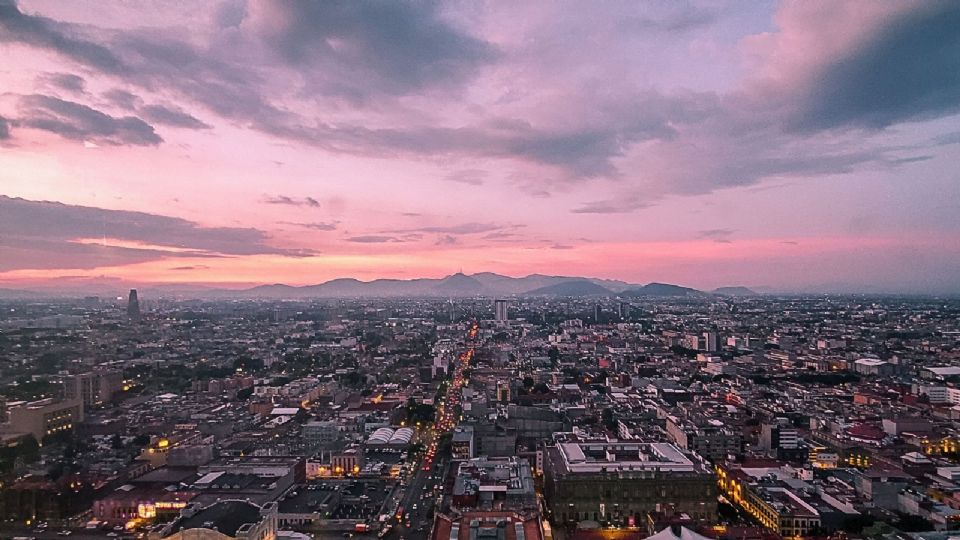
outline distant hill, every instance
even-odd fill
[[[591,281],[585,280],[574,280],[543,287],[526,292],[525,295],[541,295],[564,296],[601,296],[611,294],[611,291]]]
[[[750,296],[758,296],[758,293],[746,287],[740,286],[731,286],[729,287],[721,287],[713,290],[712,294],[723,296],[743,297]]]
[[[678,297],[701,296],[705,294],[695,289],[671,284],[657,283],[651,283],[641,287],[625,291],[620,295],[631,297],[642,297],[646,296],[655,297]]]
[[[457,273],[442,279],[430,289],[434,292],[442,295],[446,294],[451,295],[478,294],[482,292],[484,288],[483,284],[475,278],[466,275],[462,273]]]

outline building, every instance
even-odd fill
[[[688,514],[694,519],[715,520],[717,505],[717,487],[714,473],[701,459],[684,453],[677,446],[668,443],[624,442],[601,440],[582,440],[571,434],[557,434],[554,444],[544,450],[544,493],[555,521],[569,523],[592,521],[614,525],[636,526],[652,511],[667,509]]]
[[[859,374],[870,376],[881,376],[885,377],[894,375],[896,371],[896,366],[888,362],[879,359],[871,358],[862,358],[857,360],[853,364],[853,371]]]
[[[138,297],[137,289],[131,289],[129,292],[127,310],[128,319],[132,321],[140,321],[141,313]]]
[[[48,398],[32,402],[12,402],[7,404],[7,423],[0,425],[0,432],[11,433],[32,434],[38,442],[46,436],[50,436],[75,429],[78,423],[83,420],[83,409],[82,402],[78,398],[61,400],[54,398]]]
[[[451,445],[452,458],[456,460],[463,460],[475,458],[474,433],[473,425],[461,425],[456,427],[452,436],[452,447]]]
[[[511,393],[510,382],[501,380],[497,382],[496,387],[496,391],[497,401],[503,403],[508,403],[511,399]]]
[[[532,470],[528,461],[513,456],[501,458],[489,458],[483,457],[460,462],[452,493],[452,506],[462,511],[466,509],[531,511],[537,509],[537,499],[534,487]]]
[[[626,320],[630,318],[631,305],[629,302],[621,301],[618,304],[618,317],[622,320]]]
[[[109,402],[115,394],[123,390],[123,375],[121,370],[103,370],[78,374],[70,376],[64,380],[64,397],[71,400],[79,398],[86,409],[97,407]]]
[[[508,307],[508,301],[503,299],[495,299],[495,320],[499,322],[504,322],[509,320]]]
[[[328,420],[324,421],[310,421],[303,425],[302,434],[305,443],[309,445],[321,445],[333,443],[340,438],[340,432],[337,422],[333,420]]]
[[[771,452],[782,458],[789,458],[797,455],[800,450],[799,437],[798,431],[790,425],[788,420],[784,418],[777,418],[773,423],[764,423],[761,427],[761,433],[759,443],[760,448]]]
[[[702,457],[711,461],[723,460],[730,456],[735,456],[743,453],[744,441],[742,432],[725,425],[719,420],[711,419],[698,422],[685,421],[673,416],[668,416],[665,425],[667,434],[674,443],[682,449],[696,453]]]
[[[430,540],[543,540],[544,535],[541,531],[540,519],[535,515],[504,512],[482,511],[484,512],[468,512],[454,516],[438,514],[434,524]]]
[[[148,539],[153,540],[165,539],[178,540],[227,540],[231,539],[254,540],[275,540],[277,536],[277,505],[272,502],[261,506],[241,500],[224,500],[202,508],[195,504],[190,504],[182,510],[179,518],[159,531],[149,532]]]
[[[804,536],[821,526],[820,512],[797,494],[795,489],[776,480],[769,479],[765,469],[757,469],[759,477],[753,476],[738,466],[724,464],[717,466],[718,485],[727,499],[744,510],[756,519],[765,527],[784,537],[797,537]]]

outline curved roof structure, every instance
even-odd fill
[[[389,440],[388,444],[404,445],[409,444],[415,431],[411,428],[405,427],[406,428],[401,428],[396,431]]]
[[[376,430],[368,439],[368,443],[377,444],[388,444],[392,437],[394,436],[395,432],[392,428],[383,427]]]

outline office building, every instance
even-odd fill
[[[37,441],[42,441],[45,436],[50,436],[75,429],[76,425],[83,420],[83,406],[79,398],[59,400],[54,397],[32,402],[13,402],[7,404],[7,413],[8,422],[0,427],[0,431],[7,433],[32,434]]]
[[[127,310],[128,319],[132,321],[139,321],[141,314],[137,291],[136,289],[131,289],[129,292]]]
[[[495,320],[499,322],[504,322],[509,320],[508,307],[508,301],[503,299],[496,299],[495,302]]]

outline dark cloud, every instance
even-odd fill
[[[454,245],[458,244],[459,240],[455,237],[451,235],[443,235],[436,240],[435,245],[440,246],[447,246]]]
[[[19,101],[20,117],[17,122],[23,126],[55,133],[65,138],[82,141],[87,140],[114,145],[136,145],[141,146],[158,145],[163,141],[151,125],[135,116],[114,117],[85,105],[49,96],[34,94],[21,97]]]
[[[903,121],[938,117],[960,111],[960,3],[946,0],[915,4],[917,8],[902,16],[894,18],[875,31],[874,35],[844,57],[829,62],[815,76],[803,107],[792,121],[794,127],[804,130],[823,129],[850,125],[871,128],[881,128]]]
[[[450,226],[431,226],[412,229],[406,232],[442,233],[443,234],[458,235],[475,234],[499,230],[506,227],[492,223],[464,223]]]
[[[337,229],[338,222],[334,221],[335,222],[312,222],[308,223],[290,222],[280,222],[280,224],[295,226],[313,230],[324,231],[332,231]]]
[[[188,266],[183,266],[173,267],[169,270],[178,271],[189,271],[198,270],[209,269],[210,267],[206,265],[192,265]]]
[[[93,268],[180,257],[213,257],[270,254],[289,256],[310,256],[310,251],[276,249],[268,244],[269,237],[262,231],[253,228],[205,227],[183,219],[141,212],[121,211],[43,201],[34,201],[0,196],[0,247],[8,256],[0,257],[0,271],[30,268]],[[119,240],[123,245],[110,245]]]
[[[86,80],[78,75],[67,73],[46,73],[40,77],[41,80],[54,86],[61,89],[76,93],[84,93]]]
[[[0,115],[0,140],[8,139],[10,136],[10,126],[8,120]]]
[[[82,35],[78,28],[43,17],[23,13],[14,0],[0,0],[0,42],[21,42],[40,48],[50,50],[66,57],[104,72],[117,74],[126,71],[124,64],[109,48],[88,39]]]
[[[284,195],[276,195],[274,196],[266,196],[263,201],[264,203],[269,204],[312,207],[316,208],[320,207],[319,201],[314,198],[310,197],[297,198]]]
[[[436,2],[307,2],[296,0],[263,1],[254,12],[259,13],[260,19],[252,21],[268,44],[291,65],[322,67],[325,78],[319,83],[327,93],[336,93],[361,99],[373,92],[404,94],[435,85],[462,81],[478,67],[496,58],[497,54],[493,46],[454,27],[442,18],[440,4]]]
[[[394,236],[380,235],[363,235],[359,236],[355,236],[347,238],[347,241],[355,243],[388,243],[401,242],[402,240]]]
[[[731,229],[711,229],[707,230],[702,230],[698,232],[697,237],[701,239],[708,239],[718,243],[731,243],[730,237],[734,234],[735,231]]]
[[[504,231],[494,231],[483,236],[480,238],[487,240],[501,241],[511,239],[517,236],[516,233]]]
[[[138,112],[144,116],[147,120],[160,124],[190,129],[209,129],[212,127],[175,106],[169,105],[159,105],[155,104],[141,107]]]
[[[140,98],[134,94],[125,90],[119,89],[113,89],[103,93],[103,97],[116,106],[124,109],[131,110],[135,109],[138,105],[140,101]]]

